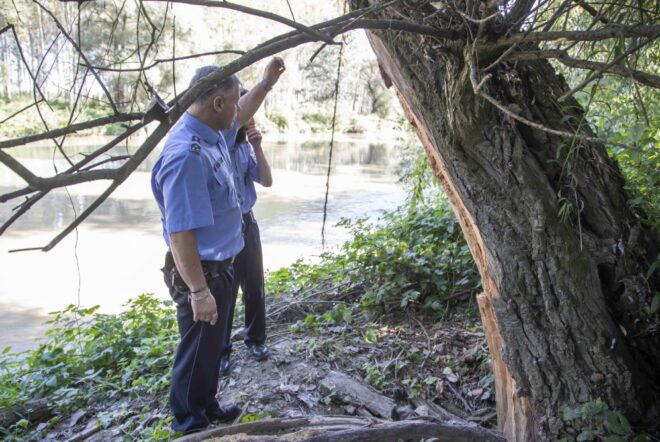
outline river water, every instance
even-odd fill
[[[163,300],[168,297],[159,272],[166,247],[161,235],[160,214],[150,192],[149,172],[158,153],[153,153],[140,167],[94,214],[50,252],[30,252],[8,253],[14,249],[45,245],[79,213],[107,186],[107,182],[90,183],[55,192],[42,200],[0,237],[0,351],[10,344],[15,352],[34,347],[36,338],[43,334],[48,312],[61,310],[70,304],[85,306],[100,305],[103,313],[119,312],[128,299],[142,293],[154,293]],[[321,251],[321,232],[329,143],[306,141],[264,145],[273,170],[274,184],[269,189],[258,188],[258,201],[254,211],[261,228],[265,268],[274,270],[301,258],[314,259]],[[396,176],[399,147],[392,143],[377,143],[354,139],[335,143],[326,226],[326,249],[336,247],[348,238],[346,230],[333,226],[342,218],[369,217],[374,220],[385,210],[394,208],[404,200],[405,193]],[[64,168],[64,162],[52,160],[52,147],[30,146],[11,150],[27,168],[44,176],[52,174],[55,167]],[[22,180],[0,164],[0,194],[20,188]],[[0,224],[8,219],[16,202],[0,204]]]

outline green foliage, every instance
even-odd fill
[[[97,312],[98,306],[90,308],[80,308],[70,305],[63,311],[52,313],[52,318],[48,323],[50,327],[44,339],[35,350],[14,354],[5,350],[0,359],[0,408],[9,408],[41,398],[47,398],[54,414],[59,415],[96,403],[107,403],[123,395],[132,400],[144,395],[164,397],[170,378],[172,354],[178,339],[175,315],[169,302],[164,303],[151,295],[144,294],[128,302],[128,310],[116,315],[101,314]],[[18,424],[12,431],[21,433],[28,424]],[[149,430],[158,433],[158,427]]]
[[[322,254],[320,263],[314,265],[299,261],[289,267],[270,274],[267,280],[269,293],[295,292],[309,286],[345,284],[363,286],[361,301],[365,308],[406,308],[411,305],[421,306],[441,317],[455,300],[468,297],[478,289],[480,280],[461,230],[447,201],[437,194],[423,200],[410,199],[404,206],[385,214],[381,224],[371,224],[363,219],[351,221],[343,219],[339,224],[350,230],[352,239],[344,244],[338,252]]]
[[[333,325],[338,326],[352,323],[352,310],[343,303],[338,303],[330,310],[322,314],[318,314],[314,315],[310,314],[306,316],[304,320],[298,321],[290,326],[291,330],[296,333],[311,328],[314,330],[314,334],[316,335],[320,326],[324,326]]]
[[[312,132],[323,132],[328,130],[331,128],[332,120],[332,115],[323,113],[307,113],[302,115],[302,120],[308,124]]]
[[[287,130],[289,125],[288,120],[284,115],[276,113],[271,113],[266,115],[267,119],[269,120],[277,127],[279,131],[283,131]]]
[[[626,418],[619,412],[614,410],[610,410],[607,404],[599,399],[573,407],[567,407],[563,409],[562,417],[565,423],[574,430],[576,436],[560,439],[565,442],[574,441],[609,441],[607,442],[629,441],[640,442],[646,439],[644,435],[635,436],[631,427]]]

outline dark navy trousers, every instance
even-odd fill
[[[176,354],[173,367],[170,394],[170,404],[174,417],[172,428],[176,431],[188,432],[208,426],[212,416],[218,414],[219,406],[216,398],[221,344],[226,341],[225,335],[230,318],[229,313],[231,302],[233,274],[232,267],[219,272],[207,272],[205,267],[205,274],[208,286],[215,299],[218,310],[218,319],[214,327],[207,322],[194,322],[192,308],[187,299],[187,293],[179,290],[172,285],[170,278],[165,268],[165,281],[177,306],[177,319],[181,339]]]
[[[265,344],[266,339],[265,306],[263,259],[259,228],[253,214],[251,212],[243,215],[244,227],[244,248],[236,257],[234,261],[234,278],[231,291],[231,305],[228,326],[225,334],[226,338],[222,351],[222,355],[227,355],[231,353],[232,346],[230,341],[232,322],[238,290],[242,290],[245,309],[245,318],[244,341],[248,346]]]

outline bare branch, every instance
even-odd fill
[[[234,50],[222,50],[220,51],[212,51],[203,53],[187,55],[187,56],[176,57],[161,59],[156,59],[152,64],[136,68],[117,68],[98,66],[91,66],[92,69],[95,69],[100,71],[119,72],[142,72],[153,68],[162,63],[166,63],[198,58],[211,55],[228,54],[244,55],[246,51]],[[84,67],[90,67],[86,65]]]
[[[595,19],[606,25],[610,23],[607,19],[603,17],[601,13],[600,13],[594,8],[593,7],[582,0],[572,0],[583,9],[589,13]]]
[[[507,15],[506,20],[509,24],[517,29],[520,24],[527,16],[536,2],[535,0],[517,0]]]
[[[573,58],[568,55],[566,51],[562,50],[541,50],[537,51],[524,51],[511,54],[508,58],[510,60],[521,60],[555,59],[567,66],[582,69],[587,69],[605,73],[608,73],[631,78],[640,83],[655,88],[660,88],[660,76],[655,75],[641,71],[625,68],[617,63],[613,64]]]
[[[50,105],[46,99],[45,96],[39,87],[36,77],[34,76],[26,59],[25,58],[20,41],[16,32],[14,25],[10,24],[3,31],[7,29],[11,29],[21,60],[34,84],[35,87],[41,97],[41,100],[35,100],[35,104],[38,101],[42,101],[46,102],[50,109]]]
[[[34,106],[38,105],[39,103],[43,102],[43,99],[41,99],[28,105],[17,111],[0,122],[0,125],[8,121],[14,117],[27,110]]]
[[[660,25],[637,25],[631,26],[609,25],[598,29],[587,31],[561,31],[535,32],[528,34],[516,34],[502,38],[492,43],[486,43],[479,45],[479,49],[491,49],[510,45],[514,43],[552,41],[560,40],[567,41],[596,41],[614,38],[647,37],[652,39],[660,36]]]
[[[490,73],[481,81],[477,81],[477,69],[473,58],[470,56],[468,62],[470,66],[470,80],[475,94],[485,99],[509,117],[526,125],[544,132],[573,140],[578,139],[584,141],[598,143],[606,145],[607,144],[623,147],[627,149],[632,149],[632,147],[625,144],[610,141],[595,137],[586,136],[574,133],[553,129],[525,118],[514,112],[485,92],[483,90],[483,86],[490,77]]]
[[[75,41],[66,31],[61,23],[49,9],[44,6],[36,0],[33,0],[40,8],[50,16],[55,23],[58,28],[62,33],[65,37],[71,44],[87,65],[91,65],[91,64],[83,52]],[[104,92],[109,101],[109,103],[115,113],[119,113],[117,108],[111,95],[106,86],[96,72],[92,68],[91,72]]]
[[[0,236],[4,233],[9,226],[10,226],[32,207],[35,204],[49,192],[46,190],[33,195],[25,201],[19,206],[15,212],[0,228]]]
[[[264,18],[284,24],[298,30],[309,34],[327,43],[334,43],[331,36],[325,34],[314,29],[282,16],[272,13],[224,1],[202,0],[144,0],[147,1],[170,1],[174,3],[181,3],[188,4],[211,7],[218,7],[237,11]]]
[[[0,149],[10,148],[31,143],[39,140],[50,139],[84,130],[107,125],[113,123],[133,121],[142,119],[143,113],[129,113],[127,114],[117,114],[99,118],[97,119],[75,124],[45,132],[18,138],[2,141],[0,141]]]
[[[609,69],[631,54],[635,52],[652,41],[654,41],[650,38],[649,38],[629,48],[604,66],[594,72],[586,78],[579,84],[558,98],[561,103],[578,91],[582,89],[593,80],[601,76],[605,69]]]

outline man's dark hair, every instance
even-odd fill
[[[220,92],[227,92],[231,90],[231,88],[240,83],[236,75],[233,74],[216,86],[206,91],[198,97],[195,103],[205,103],[211,96]],[[190,82],[189,88],[191,88],[199,81],[217,70],[221,69],[221,67],[216,65],[209,65],[197,69]]]

